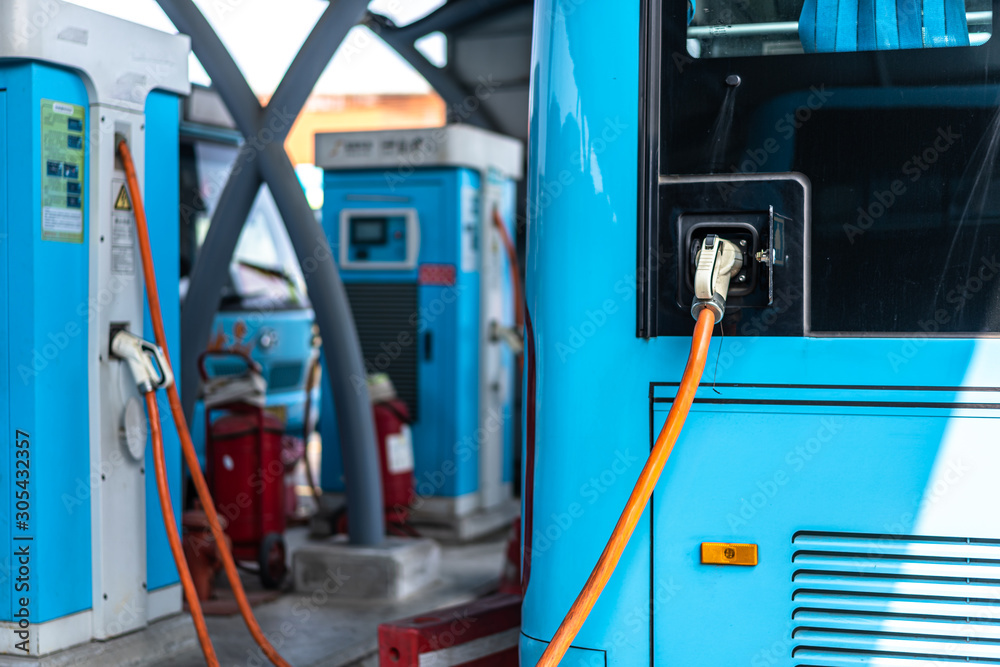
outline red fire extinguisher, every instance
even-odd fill
[[[411,506],[415,499],[414,454],[410,424],[412,420],[407,406],[398,397],[391,381],[386,374],[375,374],[368,377],[368,386],[372,404],[383,491],[383,503],[388,531],[416,537],[417,531],[408,523]],[[341,511],[335,524],[339,532],[347,532],[346,511]]]
[[[410,424],[412,420],[406,404],[399,399],[388,374],[374,374],[368,378],[368,387],[372,403],[377,442],[379,451],[384,503],[387,527],[398,532],[415,534],[414,530],[408,523],[410,507],[415,498],[414,454]]]

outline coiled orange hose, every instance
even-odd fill
[[[208,518],[211,530],[223,560],[224,567],[245,624],[256,642],[270,661],[278,667],[291,667],[277,652],[267,639],[256,621],[242,585],[236,565],[227,544],[223,530],[219,522],[215,506],[200,466],[185,418],[176,386],[172,384],[167,389],[172,415],[181,440],[183,455],[204,510]],[[147,297],[156,343],[162,350],[168,363],[172,368],[163,323],[144,207],[133,160],[126,141],[122,140],[118,145],[134,210]],[[164,496],[161,491],[161,502],[170,502],[169,495]],[[172,522],[167,525],[168,532],[176,529]],[[182,554],[178,569],[185,565]],[[193,612],[197,603],[196,597],[194,604],[189,603]],[[219,663],[212,663],[210,658],[209,663],[213,667]]]
[[[664,425],[606,546],[584,587],[574,602],[539,661],[536,667],[555,667],[564,656],[592,609],[615,569],[656,485],[665,464],[681,431],[697,390],[705,365],[715,319],[714,314],[706,309],[700,313],[695,326],[690,354],[679,388]]]

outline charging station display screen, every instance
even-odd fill
[[[352,218],[350,224],[351,244],[378,245],[386,244],[387,239],[388,219],[385,217],[367,217],[363,218]]]

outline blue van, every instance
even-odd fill
[[[302,272],[274,200],[265,184],[257,196],[239,239],[207,349],[243,351],[261,365],[267,384],[266,408],[285,422],[288,434],[301,435],[309,369],[319,354],[319,339]],[[213,90],[196,86],[186,104],[180,133],[181,205],[181,295],[183,301],[189,276],[243,139]],[[238,375],[247,366],[235,356],[214,355],[205,360],[208,376]],[[199,398],[192,422],[192,437],[203,465],[205,460],[204,405]],[[313,388],[312,406],[319,406],[318,381]],[[318,409],[313,409],[310,421],[318,419]]]

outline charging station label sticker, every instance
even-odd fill
[[[409,426],[403,425],[401,431],[397,434],[388,435],[386,439],[386,462],[389,473],[394,474],[413,471],[415,463],[411,432]]]
[[[74,243],[84,243],[85,183],[85,107],[44,99],[41,102],[41,158],[42,180],[41,194],[42,226],[42,239],[47,240]]]
[[[133,276],[136,271],[136,262],[134,224],[134,215],[124,179],[118,178],[113,178],[111,192],[113,206],[111,232],[111,269],[113,274]]]

